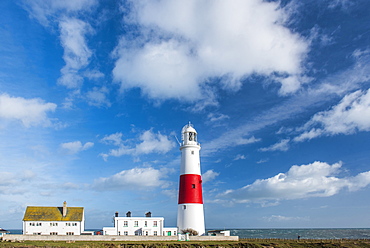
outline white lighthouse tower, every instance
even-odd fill
[[[200,164],[200,157],[199,152],[201,148],[199,143],[197,141],[197,133],[192,124],[189,123],[182,128],[182,143],[180,148],[181,152],[181,158],[180,179],[179,186],[178,209],[177,223],[178,233],[185,229],[191,228],[197,231],[199,235],[204,235],[205,233],[204,215],[202,191],[202,184]]]

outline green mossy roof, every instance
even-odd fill
[[[25,213],[23,220],[24,221],[82,221],[83,219],[83,211],[84,211],[83,207],[67,207],[67,213],[65,217],[62,216],[63,208],[61,207],[42,207],[28,206]]]

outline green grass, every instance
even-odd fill
[[[301,241],[293,240],[267,239],[241,239],[243,240],[232,242],[226,241],[222,242],[206,241],[196,241],[178,242],[170,241],[166,242],[140,241],[132,242],[134,241],[108,241],[110,242],[102,241],[86,241],[66,242],[60,241],[56,242],[52,241],[34,241],[12,242],[0,242],[0,247],[21,247],[26,248],[43,247],[47,248],[68,247],[102,248],[182,248],[221,248],[238,247],[261,248],[298,248],[302,247],[309,248],[314,248],[318,247],[327,248],[347,248],[366,247],[370,248],[370,240],[299,240]]]

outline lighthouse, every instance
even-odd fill
[[[197,133],[192,124],[189,123],[182,128],[182,142],[180,147],[181,155],[181,160],[180,175],[179,188],[178,207],[177,224],[178,232],[190,228],[197,231],[199,235],[204,235],[205,233],[204,215],[202,191],[202,184],[200,164],[200,156],[199,152],[201,148],[199,143],[197,141]]]

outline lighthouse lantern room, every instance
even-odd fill
[[[202,184],[200,164],[200,157],[199,152],[201,148],[199,143],[197,141],[197,133],[192,124],[185,125],[182,130],[181,156],[180,178],[179,187],[178,208],[177,225],[179,234],[183,230],[192,229],[198,232],[198,235],[204,235],[205,233],[204,215],[202,191]]]

